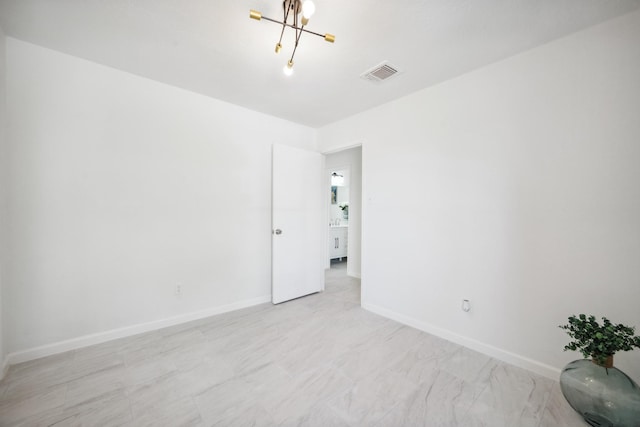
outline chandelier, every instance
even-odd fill
[[[309,23],[309,19],[315,11],[315,4],[310,0],[303,1],[299,0],[283,0],[283,20],[279,21],[264,16],[259,12],[255,10],[250,10],[250,18],[257,20],[264,19],[282,25],[282,28],[279,40],[275,47],[275,54],[279,53],[282,49],[282,38],[286,27],[295,29],[295,44],[291,56],[283,70],[286,75],[291,75],[293,72],[293,59],[301,37],[303,32],[323,37],[325,41],[332,43],[335,41],[335,36],[331,34],[327,33],[323,35],[309,30],[304,27]],[[299,15],[303,16],[299,21]]]

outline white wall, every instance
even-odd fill
[[[363,140],[364,241],[362,267],[364,306],[553,377],[569,360],[582,357],[579,353],[562,353],[568,338],[557,326],[573,313],[591,313],[640,328],[640,47],[640,12],[635,12],[320,129],[319,148],[325,152]],[[640,381],[640,350],[616,355],[616,365]],[[472,309],[467,315],[459,308],[463,298],[471,299]],[[388,223],[402,211],[402,220]]]
[[[4,329],[5,322],[4,320],[3,295],[6,284],[7,274],[8,236],[7,215],[8,187],[7,183],[8,173],[7,151],[6,124],[6,117],[7,113],[6,106],[6,39],[1,27],[0,29],[0,379],[3,377],[5,364]]]
[[[354,277],[361,277],[361,238],[362,216],[362,147],[355,147],[326,155],[325,165],[327,169],[340,169],[345,167],[349,168],[348,179],[345,179],[345,184],[349,186],[349,205],[348,251],[347,274]]]
[[[18,352],[51,343],[207,309],[260,300],[270,295],[270,219],[271,145],[276,142],[315,150],[315,130],[9,38],[7,65],[11,173],[10,194],[12,285],[4,295],[7,325],[6,345],[9,352]],[[183,285],[183,297],[173,295],[177,282]]]

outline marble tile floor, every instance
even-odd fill
[[[360,281],[346,276],[343,264],[327,271],[325,292],[275,306],[266,304],[12,366],[0,386],[0,426],[429,426],[562,427],[587,426],[563,400],[558,383],[360,309]]]

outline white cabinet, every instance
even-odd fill
[[[332,259],[346,257],[347,255],[347,243],[348,227],[330,227],[329,238],[329,258]]]

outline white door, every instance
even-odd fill
[[[276,304],[323,290],[324,286],[324,264],[326,236],[324,193],[324,156],[318,153],[281,145],[273,145],[272,179],[272,302]]]

